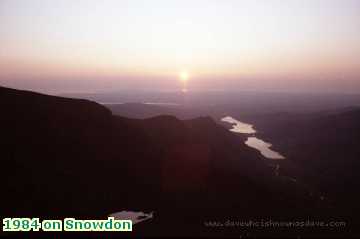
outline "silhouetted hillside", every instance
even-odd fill
[[[355,224],[359,223],[357,216],[360,212],[358,205],[360,198],[360,191],[357,185],[360,179],[359,173],[360,167],[360,149],[359,145],[360,131],[360,109],[355,107],[349,108],[302,115],[280,113],[282,114],[264,115],[253,120],[260,132],[261,136],[274,143],[278,149],[286,155],[288,160],[282,162],[283,173],[294,175],[316,188],[323,193],[325,199],[332,201],[336,206],[338,211]]]
[[[247,147],[241,139],[232,134],[208,117],[182,121],[172,116],[160,116],[143,120],[138,120],[114,116],[104,107],[91,101],[56,97],[4,88],[0,88],[0,107],[1,112],[0,125],[1,138],[0,165],[0,179],[2,183],[2,203],[0,207],[0,216],[5,217],[24,217],[61,218],[70,216],[92,218],[102,218],[113,212],[127,210],[155,211],[155,219],[147,224],[135,227],[135,234],[146,235],[238,236],[245,229],[225,230],[204,227],[204,220],[242,220],[258,218],[276,218],[283,219],[315,217],[325,216],[322,210],[329,207],[315,197],[311,197],[306,189],[297,183],[282,177],[277,177],[258,152]],[[248,229],[257,236],[272,233],[277,236],[283,232],[275,229],[266,231],[258,229]],[[291,235],[298,233],[288,230]]]

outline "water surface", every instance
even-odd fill
[[[229,116],[222,118],[221,120],[228,123],[232,124],[233,128],[229,130],[237,133],[248,134],[252,134],[256,133],[255,128],[254,130],[253,125],[241,122]]]
[[[131,220],[133,225],[143,221],[149,220],[153,218],[153,212],[149,213],[148,214],[143,212],[125,211],[120,211],[122,212],[118,212],[110,214],[109,217],[113,217],[117,220]]]
[[[254,136],[250,136],[252,137],[248,137],[247,141],[244,143],[248,146],[258,150],[263,156],[269,159],[284,159],[286,158],[279,153],[271,149],[272,144],[271,144],[260,139]],[[222,117],[221,121],[226,122],[232,124],[232,128],[229,130],[235,133],[246,134],[255,134],[256,132],[253,125],[241,122],[230,116],[228,116],[223,118]]]
[[[286,158],[279,153],[269,148],[273,145],[255,137],[249,137],[245,143],[247,145],[258,150],[261,154],[267,158],[272,159],[284,159]]]

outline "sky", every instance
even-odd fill
[[[300,91],[360,93],[360,1],[356,0],[158,0],[66,0],[59,1],[44,0],[0,0],[0,85],[17,88],[49,92],[83,92],[129,90],[180,90],[185,87],[180,75],[187,74],[186,89],[200,91],[219,90]]]

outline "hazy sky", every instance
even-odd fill
[[[185,71],[189,74],[188,90],[268,90],[360,92],[360,0],[177,0],[58,0],[0,0],[0,85],[44,91],[108,91],[120,89],[172,90],[181,88],[179,77],[180,72]]]

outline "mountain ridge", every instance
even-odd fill
[[[155,220],[152,228],[146,229],[155,235],[168,235],[186,226],[185,235],[208,233],[210,229],[203,226],[201,222],[208,218],[227,218],[241,214],[243,218],[272,216],[291,217],[305,215],[323,210],[319,200],[309,196],[307,191],[301,188],[294,182],[275,176],[272,169],[258,152],[247,147],[241,139],[213,121],[210,117],[205,117],[183,121],[171,116],[162,116],[141,120],[112,115],[105,107],[90,101],[68,99],[9,89],[0,87],[1,114],[0,127],[3,136],[0,140],[1,149],[0,178],[5,185],[2,190],[4,203],[0,207],[0,215],[12,217],[66,217],[101,218],[114,212],[124,210],[136,210],[155,211]]]

